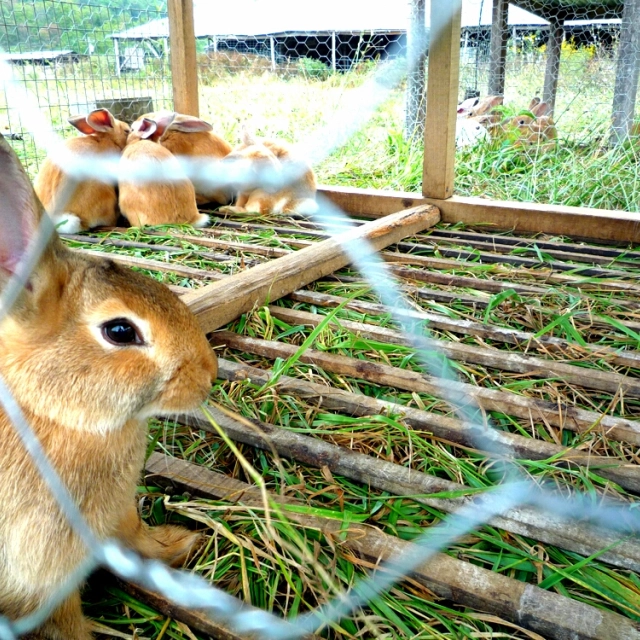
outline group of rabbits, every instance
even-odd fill
[[[52,157],[45,160],[34,184],[36,193],[46,210],[51,213],[59,233],[72,233],[100,226],[114,226],[121,213],[132,226],[168,224],[191,224],[197,227],[208,226],[210,217],[198,211],[198,205],[212,203],[233,211],[252,211],[260,213],[290,213],[313,214],[317,209],[315,176],[309,164],[297,157],[290,146],[280,141],[257,139],[244,130],[241,143],[234,149],[222,138],[214,133],[212,125],[199,118],[167,111],[145,114],[130,125],[117,119],[106,109],[97,109],[85,116],[71,117],[69,121],[82,135],[64,142],[67,151],[90,162],[92,156],[120,155],[120,178],[117,186],[93,179],[81,181],[61,209],[55,205],[68,176]],[[157,167],[159,176],[170,176],[170,180],[137,180],[130,177],[142,166],[153,171]],[[191,170],[188,178],[184,162]]]
[[[514,146],[534,146],[546,149],[551,147],[557,138],[557,131],[552,118],[549,114],[550,110],[548,103],[544,102],[538,97],[534,97],[529,104],[528,111],[522,114],[505,118],[502,111],[496,108],[503,104],[503,96],[492,95],[481,99],[477,97],[466,100],[458,105],[456,129],[456,144],[460,147],[470,146],[481,140],[512,138]]]

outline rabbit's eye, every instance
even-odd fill
[[[144,343],[136,326],[125,318],[118,318],[104,323],[101,328],[101,332],[104,339],[108,342],[116,346],[137,345],[143,345]]]

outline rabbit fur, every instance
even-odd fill
[[[182,156],[195,160],[220,161],[231,152],[231,146],[222,138],[214,133],[212,125],[197,117],[177,113],[162,135],[154,134],[153,139],[176,156]],[[213,203],[225,205],[231,201],[232,194],[230,189],[223,187],[219,188],[211,185],[208,181],[192,179],[196,194],[197,204]],[[140,117],[133,123],[132,128],[137,129],[144,118],[154,121],[167,117],[168,112],[161,111],[148,114]]]
[[[482,99],[474,98],[464,101],[458,105],[456,127],[456,146],[461,147],[471,146],[481,140],[487,140],[501,120],[500,112],[494,111],[495,107],[503,103],[503,96],[491,95]]]
[[[295,213],[310,215],[318,211],[316,198],[317,185],[315,175],[308,163],[296,156],[290,145],[280,141],[266,139],[258,140],[245,130],[242,132],[242,143],[233,150],[224,161],[245,176],[249,176],[249,182],[236,189],[237,193],[235,205],[230,207],[223,207],[220,211],[271,213]],[[264,176],[279,179],[285,169],[293,170],[297,175],[291,183],[282,188],[264,186]]]
[[[188,308],[161,284],[106,259],[80,254],[65,247],[54,232],[15,304],[0,319],[0,373],[95,536],[102,540],[113,536],[144,555],[176,564],[182,563],[198,540],[198,534],[178,526],[149,527],[139,519],[135,498],[147,448],[146,418],[157,413],[180,413],[191,410],[205,400],[217,371],[216,360],[203,333]],[[88,551],[66,521],[0,404],[0,481],[4,490],[0,508],[0,613],[13,620],[38,610],[85,558]],[[4,138],[0,137],[0,291],[21,262],[45,212],[16,156]],[[92,636],[81,610],[79,590],[74,591],[40,628],[27,637],[42,640],[89,640]]]
[[[119,202],[120,210],[132,226],[171,224],[191,224],[197,227],[207,226],[210,222],[209,216],[198,212],[194,187],[171,152],[153,139],[161,140],[173,118],[174,114],[166,114],[155,121],[145,118],[131,131],[121,159],[122,175],[126,175],[128,166],[139,166],[150,163],[163,164],[163,171],[168,171],[175,179],[170,182],[165,181],[141,183],[128,182],[121,179],[119,183]]]
[[[87,180],[80,183],[65,206],[63,212],[55,214],[53,221],[60,233],[72,233],[103,225],[107,226],[115,225],[117,218],[116,204],[117,198],[115,186],[95,180]],[[120,155],[125,145],[130,129],[129,124],[115,119],[107,109],[97,109],[85,116],[69,117],[69,122],[84,135],[66,140],[63,145],[70,152],[77,155],[104,154],[115,154]],[[46,158],[34,182],[36,194],[47,211],[52,212],[55,205],[55,199],[63,185],[66,175],[63,169],[54,163],[51,158]]]

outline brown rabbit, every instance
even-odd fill
[[[235,205],[231,207],[223,207],[221,211],[242,212],[246,211],[262,213],[289,213],[312,214],[319,210],[315,199],[317,188],[315,175],[308,163],[296,157],[290,146],[282,141],[268,140],[259,141],[243,130],[243,142],[228,155],[224,162],[235,165],[236,169],[249,175],[253,184],[243,186],[238,192]],[[294,178],[292,183],[280,189],[276,187],[271,188],[261,180],[261,173],[264,177],[265,170],[273,177],[286,179],[286,170],[294,171]]]
[[[196,117],[183,114],[175,114],[174,118],[161,136],[156,134],[152,138],[176,156],[183,156],[190,159],[199,160],[217,161],[221,160],[231,152],[231,147],[227,142],[212,131],[212,125]],[[200,181],[192,180],[196,193],[196,200],[198,204],[202,204],[211,202],[224,205],[230,202],[232,194],[230,189],[212,187],[207,181]],[[155,121],[159,118],[166,118],[168,112],[154,112],[137,119],[132,126],[134,130],[139,127],[139,123],[145,118]]]
[[[529,110],[535,117],[525,114],[519,115],[512,118],[502,125],[507,131],[516,129],[519,133],[519,137],[514,144],[521,146],[530,146],[534,145],[549,149],[555,146],[553,142],[557,137],[557,131],[552,118],[548,115],[549,109],[548,103],[541,101],[539,97],[534,97],[529,106]]]
[[[169,182],[150,182],[138,184],[121,180],[119,184],[119,204],[121,212],[133,226],[168,224],[191,224],[197,227],[207,226],[210,222],[209,216],[198,213],[194,187],[186,177]],[[144,118],[129,135],[121,161],[123,175],[127,175],[127,166],[139,167],[144,164],[162,164],[164,173],[168,171],[175,177],[183,176],[183,171],[172,153],[153,140],[153,136],[160,139],[171,122],[174,114],[167,114],[154,121]]]
[[[64,212],[56,215],[54,223],[60,233],[75,233],[81,230],[103,225],[107,226],[115,224],[117,219],[116,205],[117,199],[115,186],[94,180],[86,180],[78,185],[68,203],[64,204]],[[130,128],[126,123],[115,119],[107,109],[97,109],[85,116],[70,117],[68,122],[85,135],[67,140],[64,144],[67,150],[77,155],[104,154],[115,154],[120,155],[126,143]],[[65,179],[64,170],[55,164],[52,159],[46,158],[34,183],[36,193],[46,210],[51,212],[55,204],[55,199]]]
[[[198,540],[198,534],[178,526],[149,527],[138,518],[135,496],[147,445],[146,418],[157,413],[176,413],[192,410],[205,400],[217,371],[216,360],[198,324],[185,305],[160,283],[120,266],[110,260],[84,255],[66,248],[54,232],[20,296],[0,322],[0,373],[95,536],[101,540],[114,536],[144,555],[180,565]],[[2,487],[0,518],[0,613],[13,620],[31,613],[48,600],[87,556],[88,550],[68,524],[0,404],[0,480]],[[16,156],[4,139],[0,137],[0,228],[0,291],[15,272],[35,234],[44,212]],[[81,608],[77,589],[30,638],[57,640],[89,640],[91,636]]]

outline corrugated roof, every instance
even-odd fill
[[[408,2],[404,0],[324,0],[318,3],[306,3],[299,0],[237,0],[233,2],[209,0],[196,0],[194,9],[195,37],[220,36],[240,36],[249,37],[298,33],[338,33],[367,31],[401,33],[406,31],[408,23]],[[463,0],[462,26],[467,27],[491,24],[491,0]],[[114,34],[110,37],[125,39],[168,38],[168,19],[158,19],[143,25]],[[534,26],[547,24],[545,20],[519,7],[509,5],[509,24]],[[427,17],[429,4],[427,0]]]

